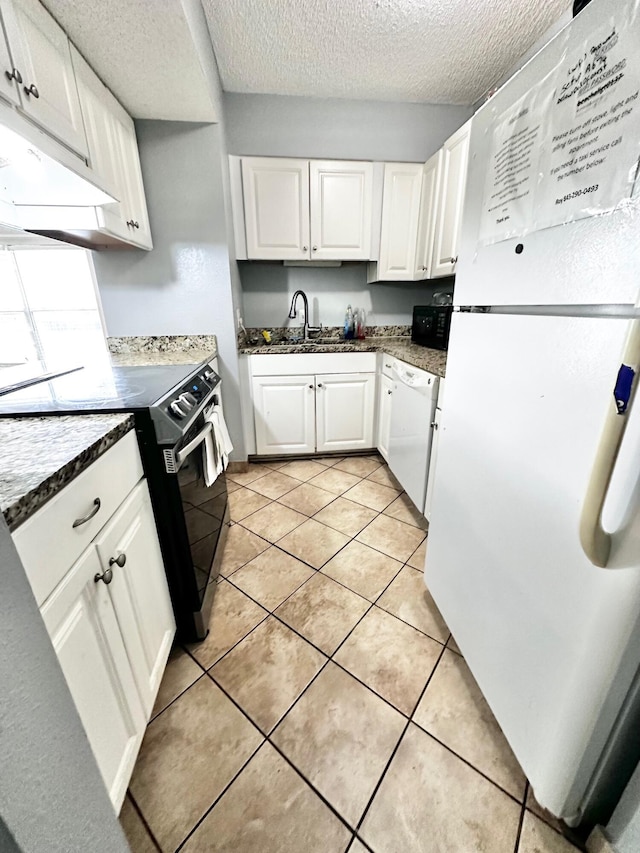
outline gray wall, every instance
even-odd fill
[[[442,279],[437,282],[402,283],[366,285],[366,265],[361,263],[349,263],[336,268],[285,267],[281,264],[245,262],[240,264],[243,287],[244,319],[246,327],[275,327],[300,325],[298,319],[289,321],[287,317],[292,295],[298,289],[304,290],[309,298],[311,319],[314,325],[339,326],[343,324],[347,305],[366,309],[368,325],[407,325],[411,323],[413,305],[429,303],[433,292],[440,290],[452,291],[452,278]]]
[[[316,158],[422,162],[438,149],[446,139],[472,115],[471,108],[456,106],[282,96],[224,93],[224,109],[229,153],[237,155],[280,156]]]
[[[0,797],[0,850],[33,853],[126,853],[129,848],[115,816],[97,766],[28,582],[4,520],[0,517],[0,645]]]
[[[152,252],[128,251],[94,253],[94,263],[108,334],[113,336],[183,334],[217,334],[218,340],[225,411],[235,446],[233,459],[244,459],[238,386],[238,364],[234,311],[234,290],[240,293],[235,261],[230,262],[229,208],[225,204],[228,183],[226,152],[221,125],[152,121],[139,121],[136,126],[154,246]]]
[[[424,162],[473,114],[470,108],[456,106],[224,93],[224,109],[228,151],[236,155],[290,156],[309,158]],[[245,326],[285,326],[291,294],[299,287],[318,300],[313,320],[328,325],[342,325],[347,304],[366,308],[371,324],[409,324],[413,305],[427,303],[434,291],[443,289],[443,282],[366,285],[366,264],[349,264],[339,268],[295,268],[255,262],[240,264]]]

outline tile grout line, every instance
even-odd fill
[[[522,807],[520,814],[513,853],[518,853],[526,809],[526,803],[528,798],[529,786],[528,780],[525,785]]]
[[[410,726],[412,721],[409,717],[391,754],[380,776],[356,826],[356,833],[359,833],[375,798],[404,737]],[[417,706],[420,702],[430,683],[439,665],[445,650],[444,646],[439,655],[435,665],[424,686],[418,698]]]
[[[128,789],[125,795],[125,799],[129,798],[145,829],[153,844],[159,853],[162,853],[162,849],[150,827],[150,826],[143,814],[141,809],[130,790]]]

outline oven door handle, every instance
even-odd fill
[[[207,436],[212,432],[213,426],[210,422],[207,422],[201,431],[183,448],[176,452],[175,457],[177,465],[177,470],[181,467],[184,461],[193,450],[206,439]]]

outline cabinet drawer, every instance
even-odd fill
[[[143,475],[143,471],[136,440],[135,432],[131,431],[99,458],[14,532],[13,537],[37,601],[41,605],[130,492]],[[93,517],[73,528],[73,522],[89,515]],[[99,509],[94,513],[97,498],[100,502]]]
[[[373,352],[360,353],[348,352],[346,353],[261,354],[251,355],[251,368],[253,376],[277,376],[310,375],[340,373],[368,373],[376,371],[377,353]]]

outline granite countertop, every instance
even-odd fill
[[[202,335],[182,336],[148,336],[108,337],[107,342],[111,357],[111,361],[114,366],[175,365],[184,364],[198,364],[212,359],[218,355],[216,335]]]
[[[374,336],[361,340],[340,340],[303,343],[291,341],[281,342],[268,345],[246,345],[239,348],[239,354],[279,354],[365,352],[385,352],[415,367],[432,373],[440,377],[445,377],[447,355],[446,351],[420,346],[411,342],[409,336]]]
[[[0,507],[10,530],[14,530],[46,502],[134,427],[133,416],[126,414],[106,414],[13,418],[0,418],[0,445],[2,449],[2,470],[0,476]]]

